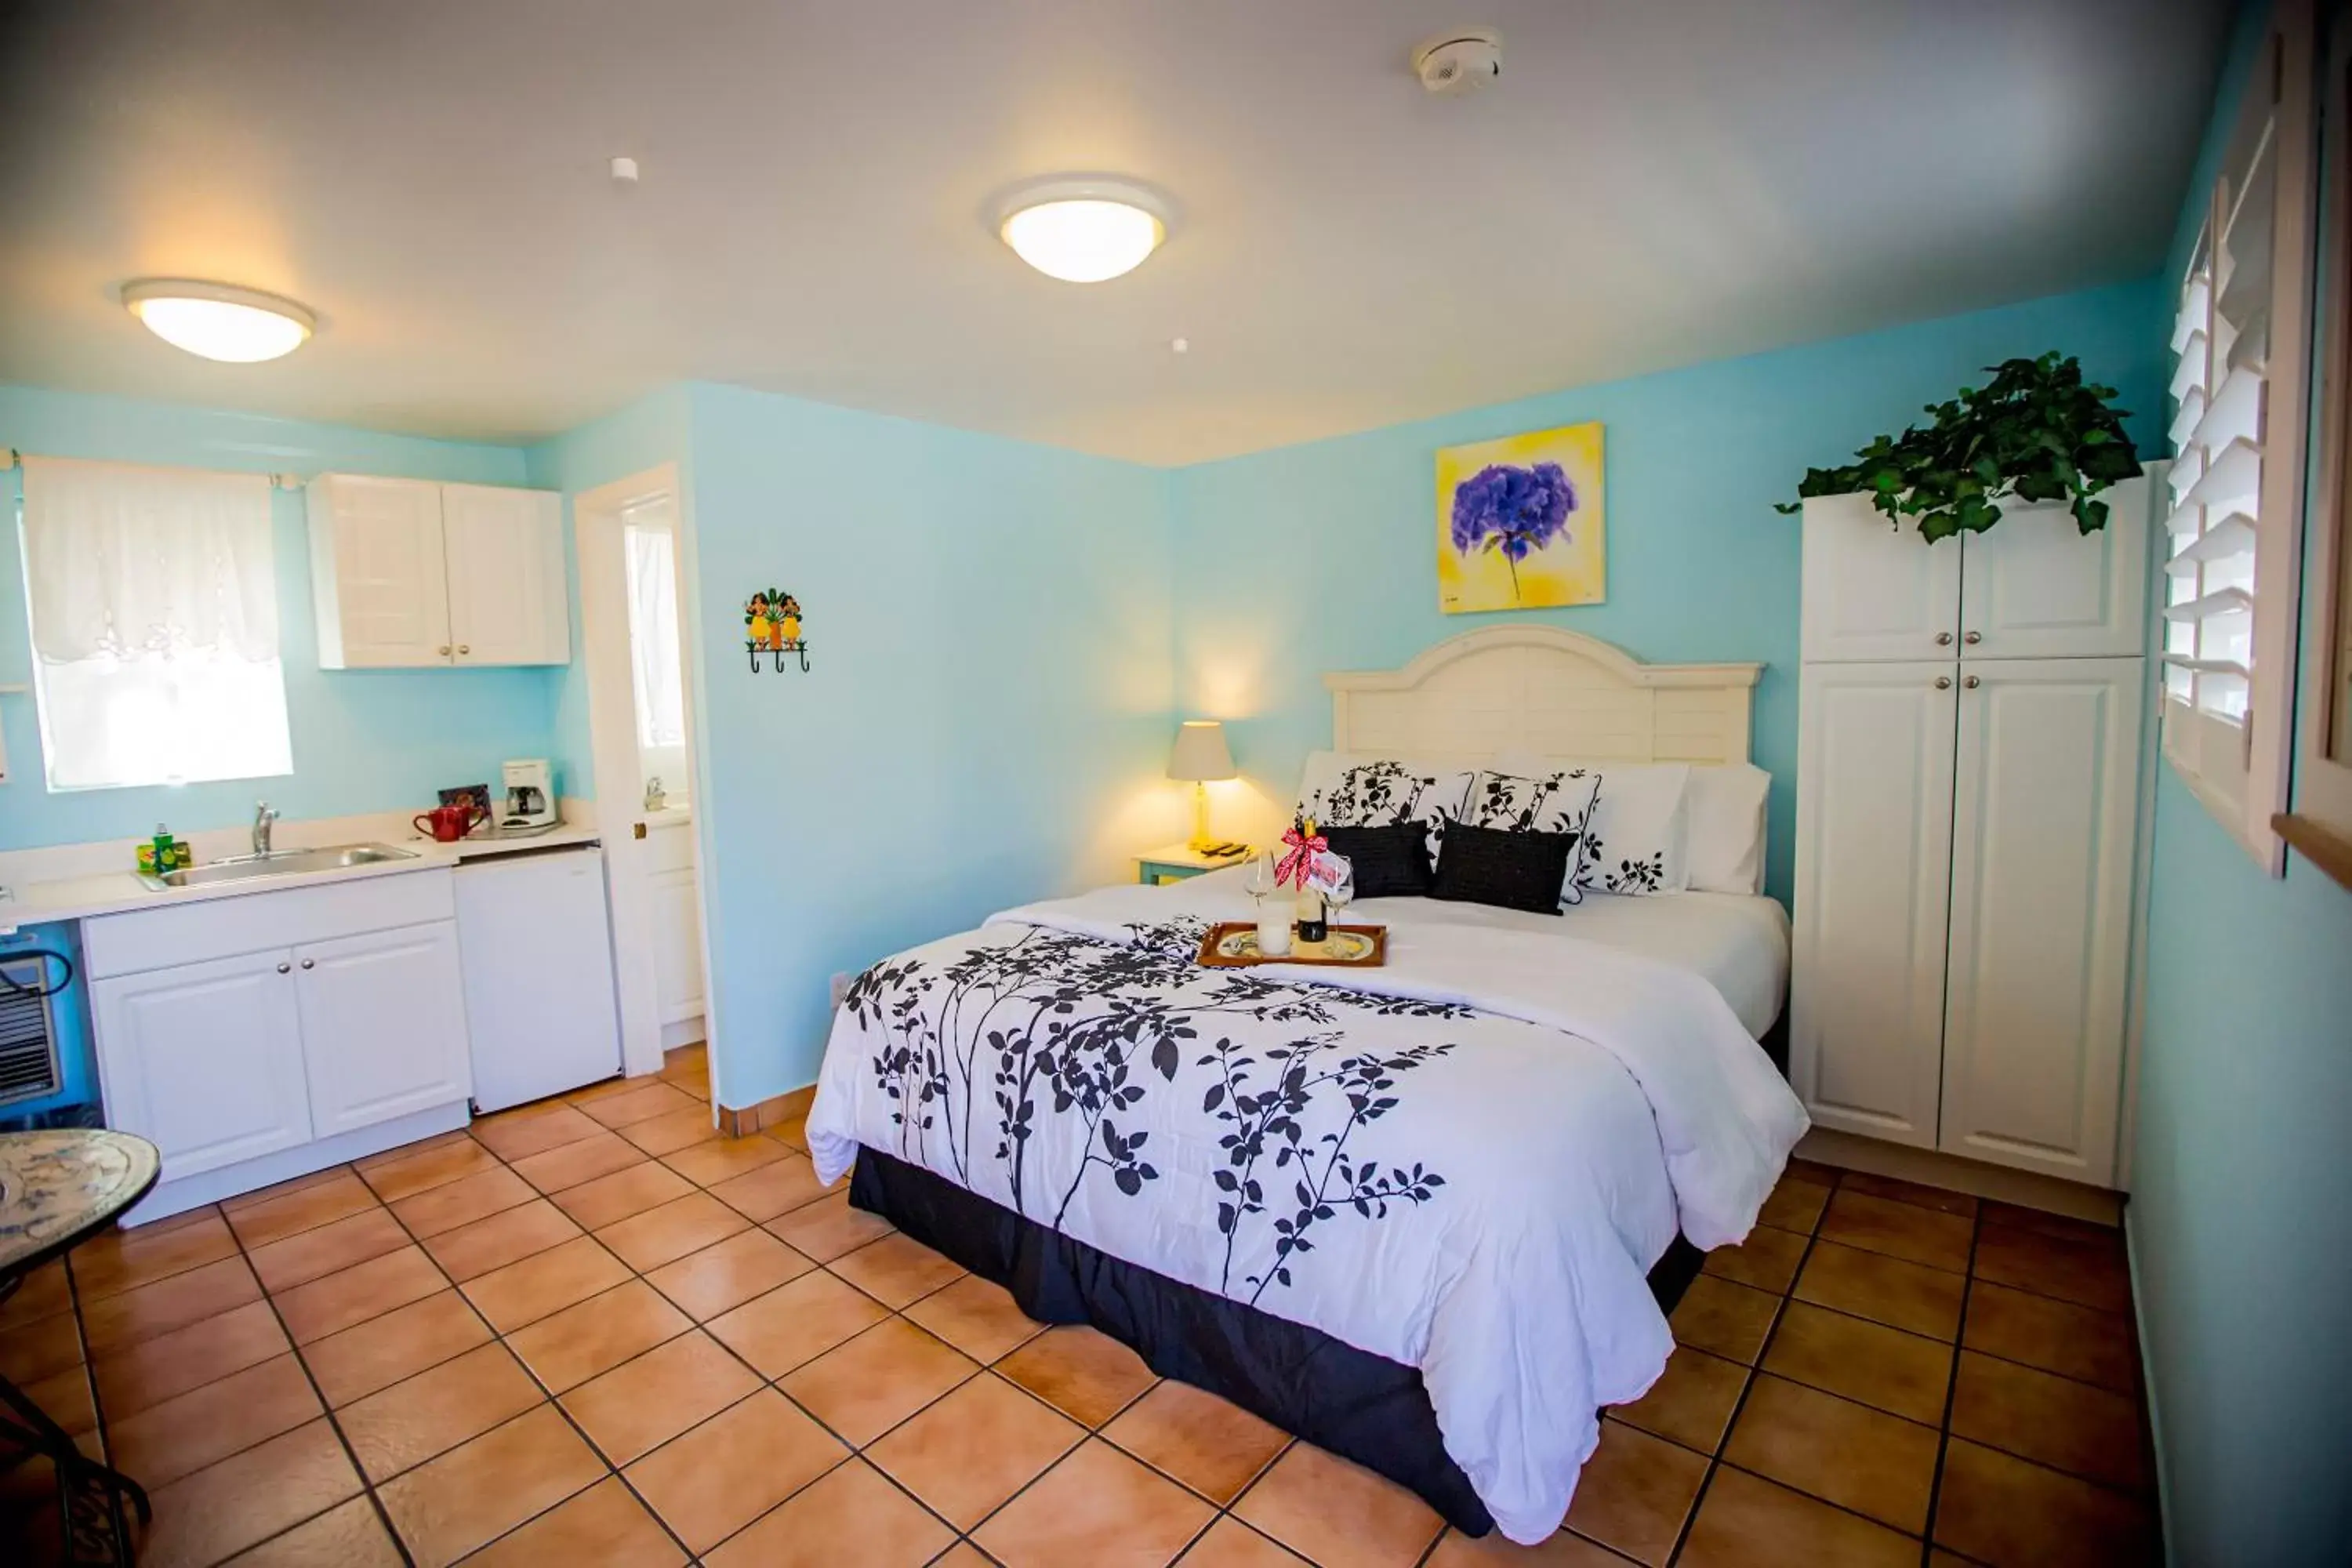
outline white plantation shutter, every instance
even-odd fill
[[[2208,204],[2207,218],[2178,298],[2173,336],[2171,509],[2168,520],[2162,637],[2164,754],[2197,795],[2252,852],[2276,869],[2280,853],[2268,822],[2284,805],[2294,689],[2293,654],[2303,496],[2309,226],[2310,135],[2306,54],[2274,31],[2269,58],[2257,68]]]

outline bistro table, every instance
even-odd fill
[[[0,1134],[0,1302],[5,1302],[35,1269],[107,1227],[153,1187],[161,1168],[155,1145],[133,1135],[106,1130],[62,1129]],[[131,1563],[130,1533],[122,1505],[127,1498],[143,1524],[152,1516],[147,1496],[135,1480],[87,1457],[69,1435],[4,1375],[0,1375],[0,1442],[21,1450],[5,1462],[11,1467],[40,1454],[55,1463],[67,1561]]]

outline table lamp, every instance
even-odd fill
[[[1205,781],[1232,779],[1238,776],[1219,721],[1188,721],[1181,722],[1167,770],[1169,778],[1194,782],[1194,829],[1189,847],[1201,852],[1215,842],[1210,835]]]

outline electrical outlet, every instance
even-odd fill
[[[854,973],[847,972],[836,972],[830,977],[831,1006],[836,1010],[841,1006],[855,979]]]

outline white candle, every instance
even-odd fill
[[[1276,958],[1288,956],[1292,947],[1292,921],[1294,907],[1291,901],[1281,900],[1262,900],[1256,931],[1258,952],[1264,957]]]

